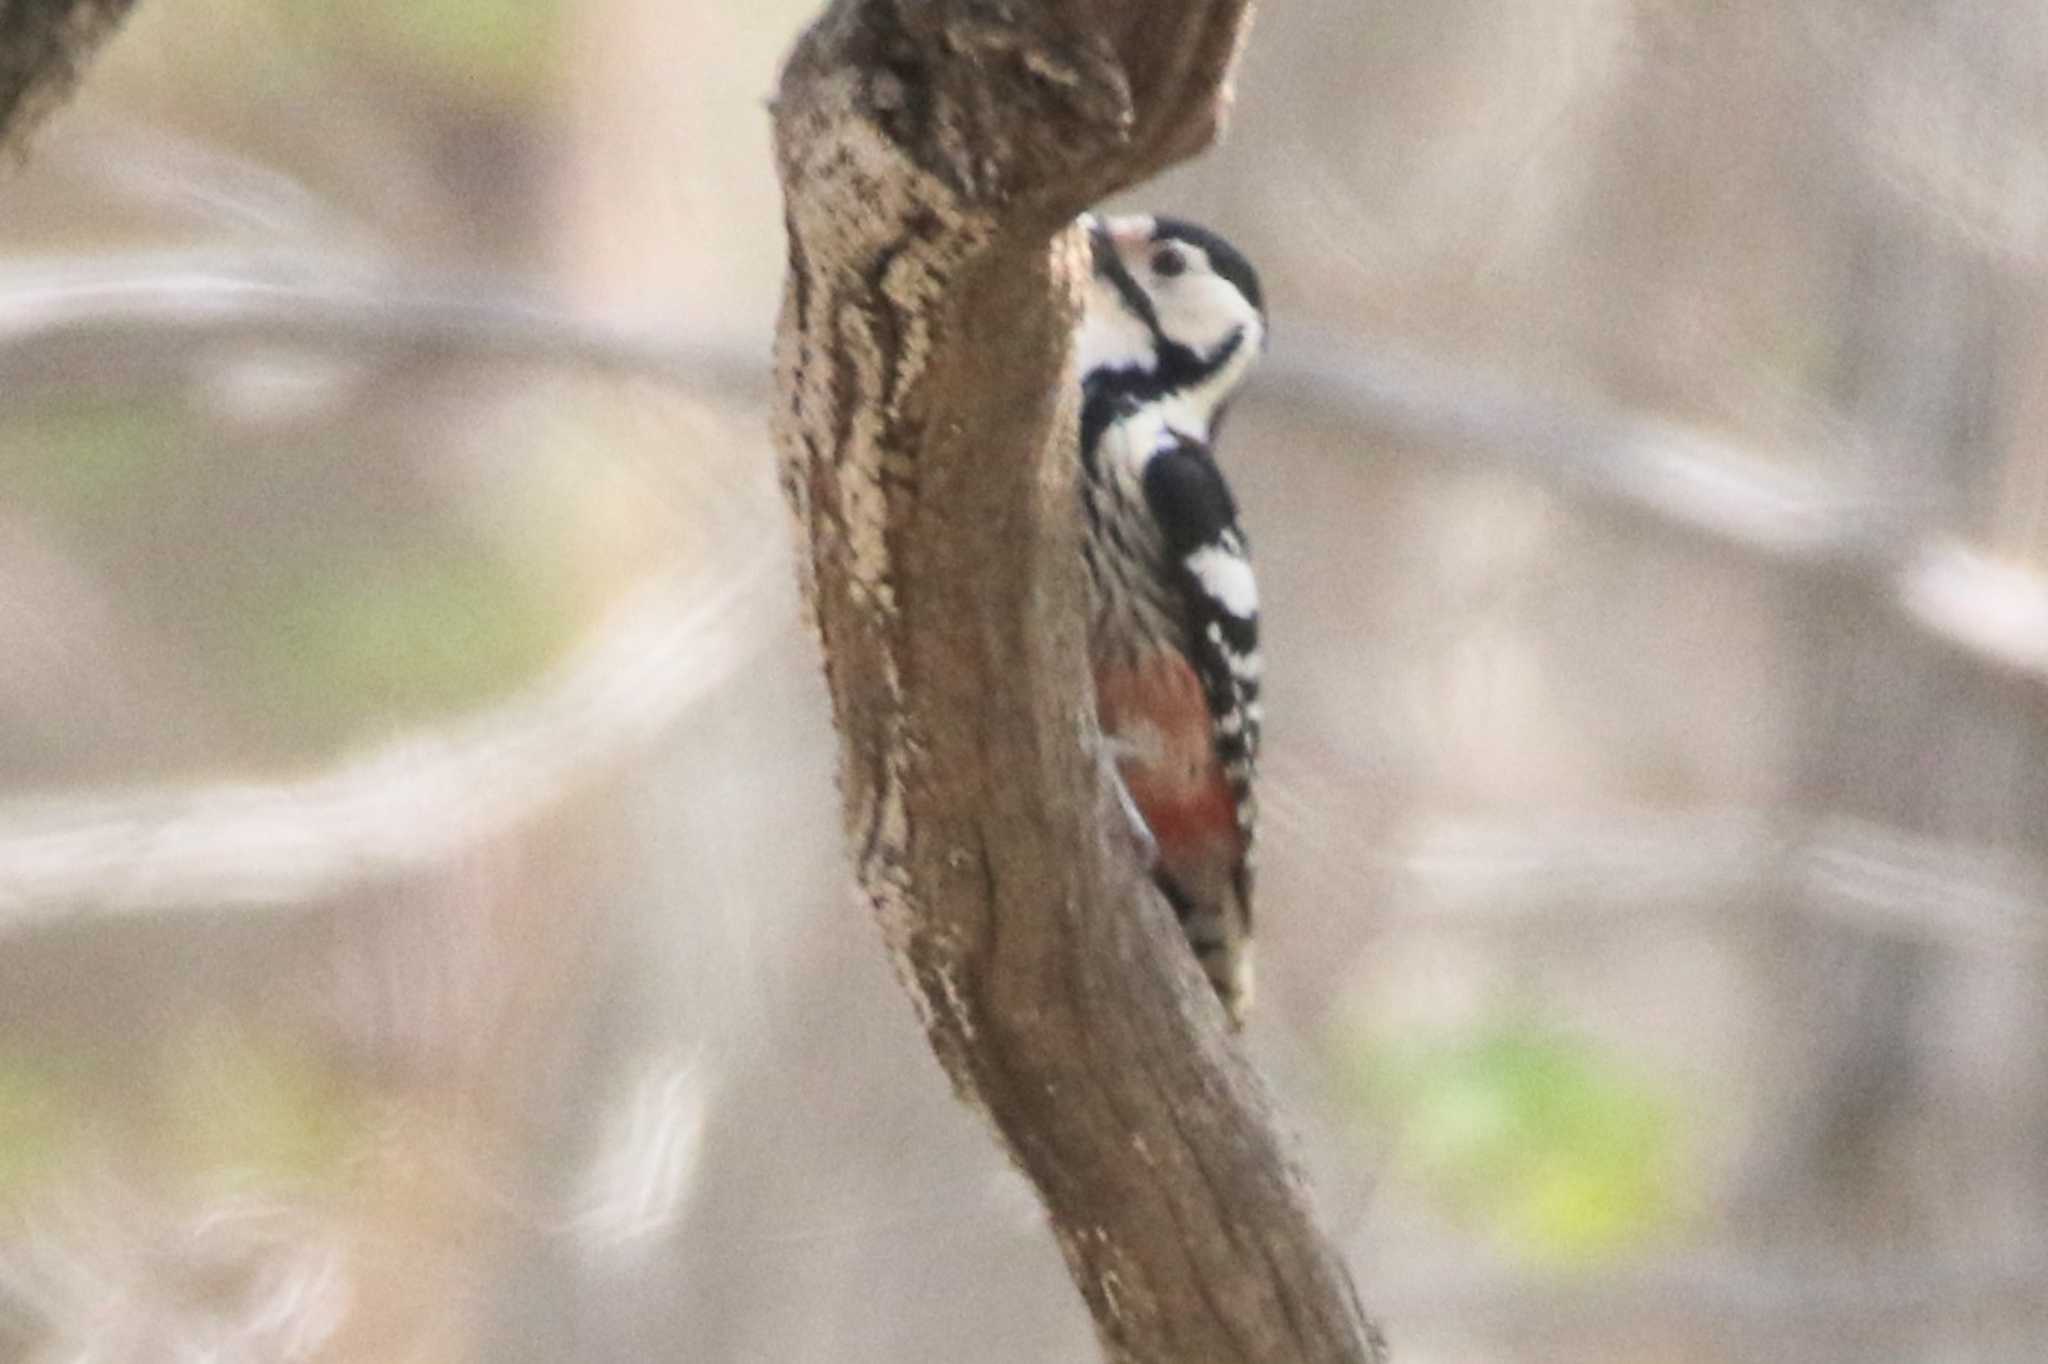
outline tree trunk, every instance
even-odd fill
[[[1137,866],[1107,784],[1084,661],[1075,477],[1076,391],[1068,350],[1088,261],[1075,213],[1212,141],[1247,14],[1245,0],[1119,5],[1106,0],[839,0],[802,37],[784,70],[774,116],[791,257],[777,344],[777,443],[841,742],[841,783],[857,874],[938,1055],[965,1100],[983,1110],[1042,1195],[1068,1263],[1113,1361],[1372,1361],[1385,1357],[1339,1259],[1310,1223],[1301,1179],[1281,1150],[1264,1090],[1239,1054],[1168,910]]]

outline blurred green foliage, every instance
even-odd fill
[[[1446,1037],[1385,1043],[1355,1036],[1344,1043],[1350,1091],[1374,1132],[1394,1138],[1393,1173],[1418,1185],[1462,1223],[1482,1227],[1503,1250],[1527,1261],[1574,1264],[1620,1253],[1671,1221],[1681,1203],[1677,1111],[1661,1092],[1595,1043],[1526,1024],[1505,1021]]]
[[[182,1170],[191,1173],[318,1183],[339,1176],[345,1157],[363,1129],[363,1117],[349,1087],[317,1054],[269,1031],[259,1035],[222,1017],[197,1021],[169,1047],[161,1079],[162,1101],[171,1136],[171,1148]]]
[[[110,1140],[116,1150],[127,1146],[105,1105],[106,1094],[118,1091],[133,1096],[139,1083],[154,1099],[123,1110],[120,1119],[141,1119],[169,1139],[161,1146],[153,1136],[146,1148],[167,1158],[180,1178],[221,1176],[314,1184],[338,1179],[364,1125],[354,1089],[315,1051],[274,1032],[257,1033],[222,1016],[200,1020],[138,1056],[0,1054],[0,1206],[21,1204],[46,1191],[72,1153]]]
[[[533,504],[535,520],[478,528],[476,502],[422,475],[402,452],[366,452],[365,437],[345,430],[294,435],[254,449],[225,443],[174,389],[29,404],[0,424],[0,485],[9,488],[12,505],[118,599],[157,654],[177,653],[205,683],[210,704],[255,751],[213,754],[215,761],[271,762],[321,757],[362,738],[379,739],[400,726],[446,719],[532,680],[573,636],[579,620],[565,588],[558,508]]]
[[[317,4],[298,7],[300,22],[323,29],[337,47],[357,47],[370,65],[409,68],[447,91],[463,90],[476,98],[509,104],[531,99],[551,81],[561,58],[562,5],[556,0],[362,0],[350,5]]]
[[[96,538],[135,518],[135,506],[157,507],[173,480],[190,476],[177,460],[163,458],[167,431],[176,431],[179,403],[171,394],[161,392],[16,405],[0,425],[0,482],[21,505],[38,506]]]
[[[33,1191],[56,1168],[79,1123],[71,1095],[47,1068],[19,1055],[0,1055],[0,1204],[10,1203]]]
[[[569,622],[550,603],[545,586],[487,546],[453,537],[443,542],[361,547],[323,563],[292,566],[267,579],[245,580],[229,609],[238,623],[235,667],[252,706],[275,718],[277,732],[322,749],[337,746],[366,729],[444,718],[536,674],[567,633]]]

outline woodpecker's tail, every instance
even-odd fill
[[[1254,964],[1247,887],[1234,885],[1223,894],[1199,905],[1190,904],[1162,879],[1162,887],[1178,913],[1186,937],[1235,1029],[1243,1026],[1254,1000]]]

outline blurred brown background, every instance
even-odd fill
[[[148,0],[0,191],[0,1157],[0,1359],[31,1361],[1043,1361],[1091,1358],[1091,1333],[1028,1193],[944,1085],[843,876],[822,689],[798,617],[762,416],[781,250],[762,99],[810,3]],[[2048,1357],[2048,585],[2047,20],[2019,2],[1451,0],[1431,6],[1275,5],[1255,31],[1228,146],[1130,201],[1214,223],[1262,263],[1276,320],[1275,351],[1225,444],[1263,566],[1271,655],[1260,1010],[1248,1040],[1297,1127],[1323,1208],[1404,1361],[2030,1361]]]

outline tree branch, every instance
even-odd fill
[[[800,40],[784,72],[774,116],[791,256],[777,345],[777,443],[841,741],[842,790],[857,872],[936,1051],[963,1097],[984,1111],[1038,1189],[1109,1357],[1129,1361],[1332,1361],[1382,1358],[1341,1262],[1310,1224],[1301,1179],[1280,1151],[1265,1093],[1233,1047],[1166,906],[1109,834],[1120,826],[1102,771],[1083,656],[1074,474],[1076,413],[1068,353],[1086,255],[1069,222],[1080,209],[1208,143],[1222,116],[1225,77],[1247,21],[1245,0],[1128,6],[1086,1],[840,0]]]

